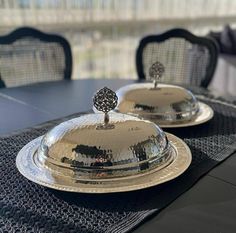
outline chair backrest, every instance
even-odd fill
[[[35,29],[27,27],[17,29],[6,36],[0,36],[0,74],[1,80],[5,83],[6,87],[10,87],[30,84],[33,83],[67,79],[71,79],[72,67],[72,55],[70,45],[66,39],[59,35],[47,34]]]
[[[151,35],[143,38],[140,43],[136,53],[136,66],[139,79],[147,79],[149,76],[149,68],[157,61],[163,64],[165,68],[165,72],[160,82],[169,83],[207,87],[213,76],[217,62],[218,54],[218,49],[216,43],[211,39],[204,37],[200,37],[196,36],[184,29],[173,29],[159,35]]]

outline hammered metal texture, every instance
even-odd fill
[[[199,105],[197,100],[193,94],[189,91],[181,87],[172,85],[158,84],[158,88],[154,89],[152,83],[145,83],[141,84],[133,84],[125,86],[121,88],[117,91],[118,99],[118,105],[115,111],[128,114],[152,121],[159,125],[167,125],[179,123],[185,123],[194,119],[197,115],[199,111]]]
[[[214,114],[214,112],[212,108],[208,105],[204,103],[199,101],[198,103],[199,105],[199,110],[196,116],[189,121],[183,122],[174,122],[167,124],[160,124],[159,126],[163,128],[180,128],[185,127],[196,126],[207,122],[213,118]]]
[[[170,142],[169,155],[173,158],[168,165],[154,168],[138,175],[127,176],[118,178],[100,179],[89,179],[85,181],[79,177],[72,175],[77,172],[71,169],[71,173],[61,173],[60,170],[52,169],[42,164],[38,164],[36,161],[38,157],[37,152],[40,142],[42,138],[40,137],[32,141],[22,148],[17,157],[16,163],[19,171],[28,179],[41,185],[55,189],[73,192],[96,193],[100,193],[123,192],[141,189],[153,186],[167,181],[173,179],[183,173],[189,166],[191,162],[191,153],[187,145],[182,140],[171,134],[167,134],[168,139]]]
[[[114,127],[105,129],[96,127],[103,123],[103,114],[90,114],[82,116],[60,124],[46,134],[43,138],[34,161],[40,166],[44,166],[50,169],[67,176],[82,180],[95,179],[103,179],[141,174],[149,170],[166,165],[173,159],[169,153],[170,148],[164,132],[157,126],[151,122],[138,119],[139,118],[117,113],[110,113],[110,122]]]

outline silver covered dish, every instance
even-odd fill
[[[213,110],[207,105],[198,101],[194,95],[188,90],[182,87],[176,86],[175,85],[161,84],[157,83],[157,80],[160,79],[164,72],[164,67],[158,62],[153,64],[149,72],[153,79],[153,83],[143,83],[131,84],[120,88],[117,92],[118,100],[118,104],[115,110],[117,112],[128,114],[152,121],[161,126],[162,127],[180,127],[200,124],[207,121],[213,117]]]
[[[151,122],[127,115],[118,113],[107,113],[117,105],[117,99],[116,94],[106,87],[98,92],[94,99],[94,106],[103,113],[84,115],[62,123],[52,129],[43,136],[36,139],[25,146],[19,153],[17,157],[16,163],[19,170],[25,177],[35,182],[45,186],[61,190],[67,191],[91,193],[98,193],[117,192],[134,190],[149,187],[167,181],[176,177],[186,170],[191,161],[191,152],[185,143],[178,138],[170,134],[166,134],[158,126]]]

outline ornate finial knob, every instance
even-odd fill
[[[153,63],[151,67],[149,69],[149,75],[151,80],[153,80],[154,84],[154,88],[158,87],[157,86],[157,80],[159,80],[161,78],[165,71],[165,68],[163,64],[158,61],[154,63]]]
[[[104,121],[107,125],[109,121],[109,117],[108,112],[112,110],[117,106],[118,98],[115,92],[106,87],[105,87],[101,89],[94,95],[93,100],[94,107],[99,111],[101,111],[105,113]]]

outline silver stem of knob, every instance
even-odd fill
[[[105,113],[104,118],[104,123],[106,126],[109,122],[109,114],[107,113]]]
[[[157,80],[153,80],[154,88],[155,90],[157,88],[158,82]]]

